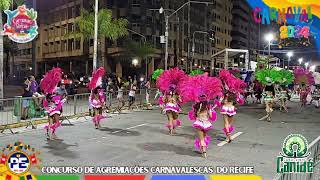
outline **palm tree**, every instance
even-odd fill
[[[116,19],[112,18],[112,11],[108,9],[100,9],[98,13],[98,66],[106,66],[106,62],[100,57],[101,53],[101,42],[106,38],[110,39],[111,40],[117,40],[118,38],[126,36],[128,34],[127,29],[128,22],[127,20],[122,18]],[[81,14],[79,18],[75,21],[76,28],[75,32],[69,33],[66,35],[70,37],[76,38],[85,37],[83,38],[87,41],[94,36],[94,12],[90,12],[86,10],[81,10]]]
[[[3,27],[3,10],[5,10],[9,8],[11,4],[12,0],[1,0],[0,3],[0,99],[3,99],[4,93],[3,94],[4,89],[3,82],[3,58],[4,60],[3,53],[3,33],[2,35]],[[2,104],[0,101],[0,106],[2,109]]]

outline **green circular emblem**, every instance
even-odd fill
[[[288,157],[296,158],[300,157],[304,157],[307,154],[308,150],[308,143],[305,137],[299,134],[292,134],[288,136],[287,137],[283,144],[283,153]]]

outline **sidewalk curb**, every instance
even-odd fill
[[[17,128],[26,127],[27,129],[28,124],[29,126],[31,121],[32,123],[32,124],[36,125],[48,123],[48,119],[38,119],[36,120],[28,120],[21,122],[12,124],[4,125],[0,125],[0,131],[2,131],[8,129],[13,129]],[[88,113],[84,113],[80,114],[71,116],[62,116],[61,120],[62,119],[72,119],[83,116],[90,116],[90,114]],[[147,109],[141,108],[143,109],[138,109],[144,111],[153,110],[151,109]],[[111,111],[110,114],[115,114],[112,112],[117,112],[115,111]],[[129,111],[125,113],[130,113],[130,111]],[[155,107],[157,108],[157,106],[152,106]],[[144,107],[143,105],[142,107]]]
[[[34,125],[36,125],[48,123],[48,119],[38,119],[36,120],[29,120],[17,123],[5,125],[0,125],[0,131],[8,129],[13,129],[17,128],[26,127],[26,129],[29,124],[30,126],[30,122],[33,122]],[[72,116],[63,117],[63,115],[61,119],[65,119],[65,118],[69,119],[73,119],[83,115],[85,116],[89,116],[89,114],[87,113],[83,113],[85,114],[81,114]]]

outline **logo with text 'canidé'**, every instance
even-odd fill
[[[299,134],[292,134],[288,136],[287,136],[283,143],[282,152],[278,153],[280,154],[277,158],[277,173],[313,173],[314,167],[314,162],[312,158],[310,158],[311,153],[308,150],[308,143],[305,137]]]

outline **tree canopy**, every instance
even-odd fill
[[[0,9],[1,11],[9,9],[10,6],[12,2],[12,0],[0,0]]]
[[[127,43],[125,48],[127,49],[129,55],[133,57],[137,57],[143,59],[144,59],[148,56],[155,53],[155,49],[152,44],[148,43],[142,43],[134,41],[130,41],[132,42]]]
[[[115,40],[128,34],[127,28],[128,22],[127,20],[122,18],[116,19],[112,18],[112,11],[108,9],[100,9],[98,13],[98,38],[100,39],[104,38],[108,38],[112,40]],[[93,37],[94,35],[94,12],[90,12],[86,10],[82,9],[80,17],[75,21],[76,28],[75,32],[67,34],[75,37],[79,37],[83,36],[85,39],[89,39]]]

